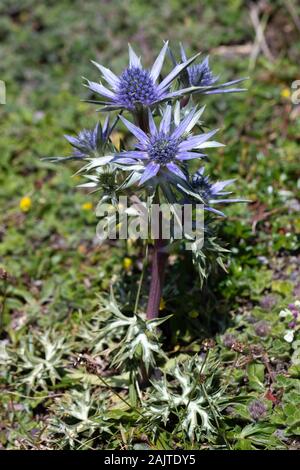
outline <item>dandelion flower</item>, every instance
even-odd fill
[[[287,99],[289,99],[291,95],[291,90],[288,88],[283,88],[281,92],[281,97]]]
[[[127,257],[126,256],[123,260],[123,268],[127,271],[129,271],[131,268],[133,263],[132,262],[131,258]]]
[[[20,201],[19,206],[22,212],[28,212],[30,210],[32,203],[32,201],[30,197],[28,196],[24,196]]]
[[[92,210],[93,206],[91,202],[85,202],[87,203],[83,203],[82,206],[81,206],[84,211],[88,211]]]

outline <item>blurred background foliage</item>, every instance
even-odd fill
[[[236,193],[252,200],[252,204],[231,206],[226,212],[228,218],[220,223],[220,234],[225,246],[232,249],[228,265],[228,274],[217,273],[201,291],[186,259],[183,273],[182,260],[175,256],[169,269],[162,310],[164,314],[176,314],[171,331],[165,331],[168,349],[179,348],[198,338],[224,333],[226,328],[237,328],[246,342],[253,342],[253,324],[240,321],[251,314],[258,321],[267,321],[278,343],[264,345],[287,362],[283,366],[287,371],[292,350],[275,328],[280,309],[300,296],[299,236],[300,232],[299,166],[300,107],[291,101],[291,83],[299,78],[300,9],[297,1],[199,1],[171,0],[166,2],[137,0],[127,1],[68,0],[40,2],[36,0],[2,0],[0,7],[0,79],[6,82],[7,105],[0,105],[1,130],[0,157],[0,266],[10,275],[1,279],[1,340],[19,351],[22,341],[29,341],[33,330],[44,334],[52,327],[69,334],[65,354],[59,345],[58,368],[63,367],[70,351],[88,350],[88,342],[82,339],[76,344],[76,334],[82,319],[94,314],[98,304],[97,294],[108,292],[111,282],[115,279],[117,296],[129,312],[141,267],[141,253],[132,245],[97,246],[95,236],[97,196],[74,188],[81,178],[73,175],[77,168],[75,164],[58,166],[42,161],[43,157],[69,154],[69,148],[62,134],[74,134],[83,127],[92,128],[100,117],[93,106],[82,101],[88,94],[82,86],[82,77],[98,80],[98,75],[90,60],[95,60],[120,73],[127,63],[127,43],[131,42],[144,58],[144,63],[151,64],[165,39],[169,39],[175,50],[181,40],[190,54],[200,51],[205,55],[209,53],[212,70],[226,80],[248,75],[247,93],[203,98],[207,106],[204,117],[206,127],[221,127],[219,140],[227,146],[210,155],[210,170],[216,178],[236,178]],[[17,431],[5,432],[1,439],[2,445],[28,448],[28,431],[38,426],[40,401],[11,405],[12,393],[25,393],[17,371],[2,380],[4,420],[15,424]],[[235,427],[231,438],[242,446],[255,446],[251,437],[246,445]],[[68,389],[71,383],[66,380],[59,385]],[[64,375],[56,371],[54,383]],[[110,446],[119,447],[117,438]],[[24,416],[29,408],[32,418]],[[54,391],[50,376],[48,386]],[[46,407],[40,414],[47,415]]]

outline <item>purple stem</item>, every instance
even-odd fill
[[[151,279],[149,295],[147,309],[147,319],[150,320],[158,317],[159,313],[159,309],[162,293],[164,281],[166,264],[167,263],[168,255],[164,250],[165,245],[165,241],[159,238],[160,239],[155,240],[154,243],[152,258]]]
[[[159,309],[162,293],[164,281],[166,264],[167,264],[168,254],[163,250],[167,242],[161,238],[161,226],[162,222],[160,218],[160,237],[154,241],[152,256],[151,278],[146,317],[148,320],[156,318],[159,316]],[[145,109],[141,108],[135,115],[135,120],[143,131],[149,134],[149,128],[148,115]],[[159,201],[158,193],[156,197],[158,203]]]

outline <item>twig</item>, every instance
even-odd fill
[[[5,390],[5,393],[16,396],[20,398],[24,398],[30,400],[34,400],[47,399],[59,397],[64,395],[64,393],[60,393],[45,395],[32,397],[27,395],[19,394],[21,393]]]
[[[264,32],[267,25],[268,15],[264,15],[260,22],[258,10],[259,11],[258,5],[252,4],[250,6],[250,13],[249,11],[251,21],[253,25],[256,35],[254,44],[250,59],[249,67],[252,71],[254,69],[258,55],[262,51],[266,57],[270,62],[274,62],[274,58],[270,50],[265,38]]]
[[[253,47],[253,43],[245,43],[247,44],[235,45],[229,45],[227,46],[223,45],[212,49],[212,54],[221,56],[234,57],[237,55],[245,56],[250,55]]]
[[[296,7],[295,6],[292,0],[285,0],[284,4],[291,16],[299,32],[300,32],[300,19],[297,13]]]

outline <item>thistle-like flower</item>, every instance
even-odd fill
[[[191,185],[194,191],[199,194],[205,205],[205,209],[225,217],[224,213],[210,206],[212,204],[243,202],[243,199],[236,199],[224,197],[231,194],[233,192],[223,191],[225,187],[230,185],[236,180],[234,179],[226,180],[212,183],[209,177],[204,174],[204,166],[192,176],[191,181]]]
[[[239,83],[245,80],[245,78],[235,80],[224,83],[218,85],[215,83],[219,81],[219,76],[215,76],[211,70],[209,63],[209,57],[207,57],[199,64],[195,64],[191,65],[185,69],[180,78],[182,79],[184,86],[195,87],[195,93],[199,92],[205,94],[214,94],[235,92],[244,91],[244,89],[237,88],[233,88],[227,89],[226,87]],[[180,44],[181,52],[181,59],[184,63],[188,60],[183,46]]]
[[[251,402],[248,407],[249,412],[252,418],[256,421],[262,418],[266,415],[267,409],[263,402],[260,400],[255,400]]]
[[[94,101],[105,106],[102,110],[125,109],[132,111],[141,106],[150,107],[164,101],[183,95],[188,90],[182,90],[175,92],[170,92],[170,86],[174,79],[197,58],[198,54],[180,64],[177,64],[171,72],[158,84],[157,82],[163,65],[166,52],[168,48],[168,42],[166,42],[154,63],[150,71],[143,68],[140,59],[129,44],[129,65],[118,78],[112,71],[93,61],[92,62],[100,71],[105,81],[107,82],[111,89],[107,88],[101,83],[92,82],[88,80],[86,85],[89,89],[105,98],[105,101]]]
[[[211,70],[209,64],[209,57],[206,57],[200,64],[192,65],[186,69],[187,71],[190,85],[195,86],[210,86],[214,84],[214,83],[218,81],[219,77],[214,75]]]
[[[123,152],[117,155],[115,161],[126,164],[131,164],[138,160],[143,161],[142,174],[139,183],[141,185],[157,175],[159,171],[165,170],[182,179],[187,181],[187,176],[180,167],[185,162],[192,159],[201,158],[205,156],[200,150],[209,147],[218,147],[223,145],[217,142],[207,141],[218,131],[216,130],[193,136],[189,134],[191,130],[197,123],[204,109],[193,108],[185,118],[178,122],[175,109],[174,118],[172,121],[172,107],[168,105],[165,109],[158,129],[155,123],[151,112],[149,112],[149,133],[147,134],[142,130],[121,116],[120,117],[123,122],[126,126],[137,139],[136,150]]]
[[[93,130],[85,129],[81,130],[76,138],[65,134],[65,137],[74,148],[72,156],[74,158],[79,158],[96,157],[103,154],[103,150],[108,140],[113,127],[109,127],[109,118],[106,118],[103,127],[99,121]]]
[[[110,127],[109,117],[107,117],[103,125],[99,121],[96,125],[94,129],[84,129],[80,131],[76,137],[65,135],[65,139],[66,138],[73,148],[72,154],[66,157],[54,157],[46,158],[45,160],[56,162],[75,159],[95,158],[104,155],[104,151],[106,147],[109,142],[109,137],[118,119],[117,118]]]

